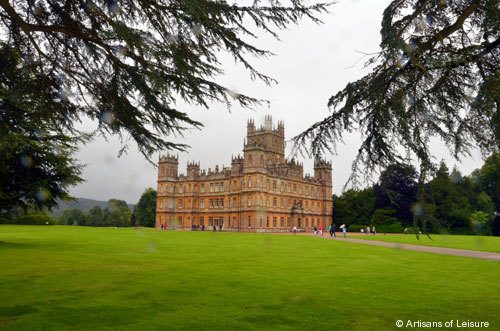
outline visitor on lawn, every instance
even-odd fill
[[[323,236],[323,228],[324,227],[320,226],[319,231],[321,236]]]
[[[294,225],[293,230],[294,235],[296,235],[297,231],[297,229]]]
[[[317,230],[318,230],[316,226],[314,226],[314,236],[318,235],[317,234]]]
[[[372,228],[372,231],[373,235],[376,235],[376,229],[374,225]]]

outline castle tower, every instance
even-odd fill
[[[200,173],[200,163],[192,162],[188,162],[187,167],[187,177],[191,179],[194,179],[199,177]]]
[[[332,185],[331,180],[332,182],[332,166],[331,162],[329,162],[320,158],[321,159],[316,159],[314,165],[314,178],[324,184],[326,184],[330,186]]]
[[[173,155],[167,154],[166,156],[160,157],[159,161],[158,172],[158,178],[167,179],[177,179],[178,177],[178,157]]]
[[[247,134],[246,141],[244,145],[244,165],[246,169],[251,170],[263,169],[269,164],[276,164],[284,162],[285,156],[284,152],[285,146],[285,136],[284,123],[279,120],[277,128],[273,128],[272,115],[265,115],[264,126],[262,126],[258,129],[256,129],[253,120],[248,121],[247,128]]]

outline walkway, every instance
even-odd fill
[[[500,253],[481,251],[459,249],[429,246],[406,244],[387,242],[368,240],[349,238],[344,238],[340,236],[331,239],[337,240],[346,241],[364,244],[380,246],[410,250],[425,252],[436,253],[440,254],[461,256],[477,258],[491,260],[496,261],[500,261]],[[330,239],[328,233],[328,237],[324,235],[324,238]]]
[[[349,238],[350,235],[360,235],[360,233],[347,233],[347,238],[343,238],[343,234],[341,232],[337,232],[337,237],[331,238],[328,232],[325,232],[322,238],[326,239],[330,239],[371,245],[388,247],[402,249],[434,253],[440,254],[462,256],[484,259],[496,261],[500,261],[500,253],[481,251],[459,249],[429,246],[406,244],[387,242]],[[298,235],[314,236],[314,234],[310,232],[301,232],[296,234]],[[282,234],[291,234],[289,233],[279,233]],[[318,235],[318,237],[322,237]]]

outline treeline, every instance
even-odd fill
[[[388,167],[382,172],[376,184],[363,190],[348,190],[340,196],[333,195],[333,217],[334,223],[343,223],[347,225],[350,231],[357,231],[368,226],[376,226],[378,232],[402,232],[404,228],[412,228],[416,225],[418,231],[427,231],[436,233],[445,232],[459,234],[467,234],[500,235],[500,154],[494,154],[487,159],[481,169],[477,169],[468,176],[464,176],[455,167],[451,172],[445,163],[441,162],[440,167],[432,174],[432,178],[423,185],[422,192],[422,199],[417,200],[419,174],[413,166],[409,165],[396,164]]]
[[[81,209],[68,209],[64,211],[57,221],[58,224],[63,225],[70,225],[89,226],[102,227],[109,226],[122,227],[133,226],[133,213],[125,201],[116,199],[110,199],[104,209],[99,206],[95,206],[89,210],[86,215]]]
[[[142,195],[133,212],[128,206],[126,202],[122,200],[114,199],[109,200],[106,207],[94,206],[85,214],[81,209],[68,209],[64,211],[57,221],[58,225],[72,225],[100,227],[113,226],[117,227],[138,226],[147,226],[154,227],[155,223],[156,203],[156,191],[148,187]]]

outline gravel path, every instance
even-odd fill
[[[352,242],[364,244],[388,247],[395,248],[418,251],[442,254],[449,255],[453,255],[477,258],[498,261],[500,261],[500,253],[480,251],[469,250],[449,248],[429,246],[406,244],[368,240],[349,238],[345,238],[338,236],[332,239]],[[328,234],[328,237],[324,235],[324,238],[330,239]]]

